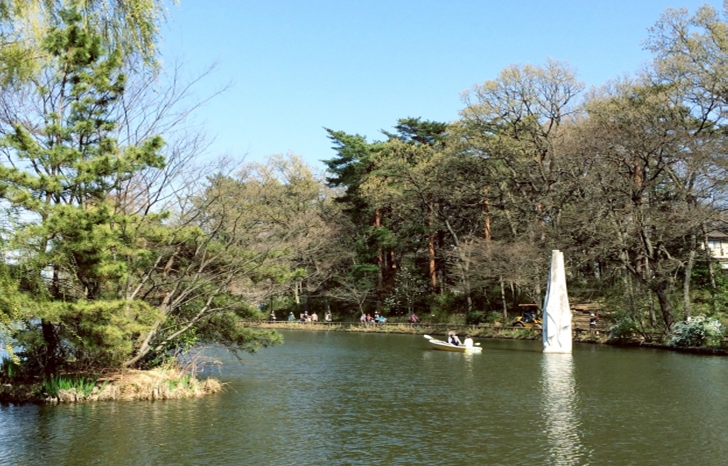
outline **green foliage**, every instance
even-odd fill
[[[6,349],[12,356],[12,347],[8,343],[8,336],[12,333],[15,323],[22,319],[27,317],[27,312],[25,304],[27,297],[18,290],[18,281],[11,276],[8,268],[4,263],[0,263],[0,342],[5,343]]]
[[[132,271],[130,264],[145,253],[139,233],[140,216],[123,213],[115,191],[141,170],[164,167],[164,158],[158,153],[162,146],[161,138],[153,136],[135,146],[121,147],[113,135],[117,124],[111,117],[112,109],[125,90],[126,76],[121,72],[122,58],[120,50],[107,48],[103,39],[94,28],[94,21],[71,9],[58,12],[57,21],[46,32],[41,46],[48,55],[46,79],[28,86],[29,95],[42,102],[56,101],[52,112],[17,119],[0,142],[11,163],[0,166],[0,197],[18,213],[16,224],[10,232],[9,246],[17,254],[14,276],[1,272],[0,322],[24,322],[6,331],[23,350],[21,361],[31,370],[55,371],[61,366],[119,365],[134,349],[136,338],[161,318],[158,310],[144,301],[120,298],[122,287]]]
[[[188,374],[183,374],[180,378],[176,379],[171,379],[167,381],[168,385],[170,391],[174,391],[176,388],[180,387],[184,389],[190,389],[191,387],[192,376]]]
[[[625,316],[617,320],[614,325],[609,328],[609,339],[616,341],[627,341],[633,339],[636,334],[641,334],[640,326],[633,318]]]
[[[42,0],[2,0],[0,6],[0,81],[3,85],[22,84],[38,74],[42,69],[47,58],[41,45],[46,37],[45,32],[56,23],[62,8],[76,8],[83,12],[98,31],[102,33],[106,44],[121,49],[127,62],[138,64],[140,58],[148,65],[156,66],[157,51],[155,43],[158,39],[159,25],[165,20],[165,9],[161,1],[155,0],[110,1],[102,0],[73,0],[61,2],[53,2]]]
[[[467,314],[465,320],[467,325],[476,325],[487,322],[487,315],[484,311],[480,311],[474,311]]]
[[[38,389],[40,395],[53,398],[58,397],[59,391],[64,390],[66,391],[74,389],[79,396],[84,397],[88,397],[96,386],[96,379],[85,377],[71,377],[59,375],[44,380]]]
[[[466,297],[464,295],[457,293],[442,293],[432,297],[429,311],[432,315],[438,321],[446,320],[446,315],[454,313],[462,313],[464,314],[467,309]]]
[[[199,338],[201,342],[208,342],[221,344],[232,350],[250,352],[254,352],[259,349],[278,344],[283,342],[283,337],[279,333],[272,330],[258,330],[240,325],[240,319],[238,315],[232,311],[228,311],[215,314],[209,317],[199,328]]]
[[[711,347],[720,346],[723,338],[723,327],[717,319],[712,319],[701,316],[692,318],[688,321],[678,322],[674,326],[671,338],[668,343],[670,346],[681,347],[699,347],[704,346]]]
[[[422,306],[427,296],[427,286],[423,279],[414,273],[414,268],[409,266],[402,266],[397,273],[394,280],[394,288],[390,294],[385,298],[384,303],[394,314],[403,315],[409,315],[418,308]]]
[[[138,336],[147,332],[161,317],[158,309],[142,301],[134,300],[116,300],[110,301],[47,302],[33,315],[48,322],[59,322],[55,327],[54,337],[64,342],[63,348],[58,350],[64,361],[58,369],[117,367],[133,353]],[[42,372],[46,364],[48,343],[45,338],[42,325],[36,321],[25,321],[22,325],[15,325],[10,335],[17,346],[23,349],[17,354],[26,371],[38,373]]]
[[[6,358],[1,360],[0,361],[0,378],[12,379],[20,374],[21,367],[14,358]]]
[[[477,325],[483,323],[487,323],[491,324],[500,321],[502,318],[502,314],[498,312],[494,311],[489,312],[481,311],[474,311],[466,315],[466,325]]]

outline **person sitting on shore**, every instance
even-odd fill
[[[318,317],[317,313],[314,311],[311,315],[311,319],[312,323],[318,323],[319,318]]]
[[[449,334],[447,342],[451,344],[456,346],[460,346],[462,344],[458,337],[454,331],[450,331]]]

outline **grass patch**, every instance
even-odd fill
[[[96,377],[73,377],[58,375],[49,379],[44,379],[37,389],[40,395],[44,397],[58,398],[62,391],[69,392],[73,390],[78,397],[85,398],[91,395],[96,385]]]
[[[19,375],[20,371],[20,366],[14,361],[10,358],[0,360],[0,377],[4,377],[8,379],[12,379]]]

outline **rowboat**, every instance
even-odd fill
[[[444,341],[438,340],[425,334],[425,338],[428,340],[432,347],[434,349],[453,352],[468,353],[478,353],[482,352],[482,348],[479,346],[472,346],[454,345]]]

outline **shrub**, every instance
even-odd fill
[[[703,316],[698,316],[688,321],[676,323],[673,329],[672,336],[668,344],[675,347],[719,346],[723,338],[723,328],[720,322],[715,319],[709,319]]]
[[[485,312],[479,311],[474,311],[466,315],[466,325],[475,325],[480,324],[486,322],[487,316]]]
[[[631,339],[635,333],[640,333],[639,327],[636,321],[630,317],[624,317],[617,320],[614,325],[609,328],[609,340],[614,340],[618,341]]]
[[[11,379],[15,377],[19,374],[20,370],[20,366],[17,362],[10,358],[0,360],[0,378],[5,377]]]

